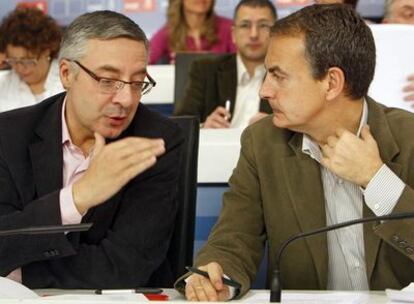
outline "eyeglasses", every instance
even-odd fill
[[[38,63],[38,59],[32,58],[25,58],[19,59],[11,58],[7,58],[3,61],[6,62],[9,66],[14,67],[20,65],[25,68],[34,68],[36,67]]]
[[[103,78],[98,76],[90,70],[74,59],[72,62],[76,63],[79,67],[83,70],[95,80],[97,81],[100,89],[102,93],[109,94],[115,94],[121,90],[122,90],[125,85],[129,84],[134,93],[141,95],[147,94],[156,84],[155,80],[147,73],[146,76],[149,81],[135,81],[129,82],[117,79]]]
[[[250,32],[253,27],[255,26],[259,32],[269,32],[272,25],[273,24],[271,24],[267,22],[260,22],[256,23],[246,22],[242,22],[238,24],[233,25],[239,30],[245,32]]]

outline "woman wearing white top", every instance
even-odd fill
[[[61,35],[61,31],[58,25],[51,17],[44,14],[36,8],[18,8],[6,16],[3,20],[0,26],[0,44],[1,50],[5,52],[6,56],[5,62],[12,68],[9,70],[0,72],[0,112],[35,104],[46,98],[56,94],[64,90],[60,81],[59,75],[58,64],[55,59],[58,54]]]

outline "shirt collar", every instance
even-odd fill
[[[313,140],[309,135],[305,134],[303,134],[302,148],[302,152],[308,155],[320,163],[320,161],[322,157],[322,153],[319,146],[316,141]],[[359,137],[363,126],[367,124],[368,118],[368,107],[365,98],[363,100],[363,110],[362,114],[357,133],[358,138]]]
[[[251,78],[258,77],[262,79],[264,78],[265,72],[264,64],[259,65],[255,68],[254,75],[251,77],[250,76],[239,54],[238,53],[236,57],[237,67],[237,81],[238,85],[244,85],[251,80]]]
[[[66,104],[67,97],[65,96],[63,104],[61,113],[62,129],[62,144],[63,146],[66,142],[70,142],[68,143],[72,144],[68,129],[66,120],[65,116],[65,112]]]

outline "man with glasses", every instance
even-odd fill
[[[276,19],[277,15],[274,5],[269,0],[241,0],[236,7],[232,32],[233,39],[237,48],[237,54],[220,56],[213,59],[203,59],[194,63],[190,72],[190,82],[183,99],[176,104],[174,111],[174,115],[198,115],[205,128],[243,128],[248,125],[267,115],[271,110],[267,102],[259,99],[259,89],[265,75],[265,70],[263,64],[269,39],[269,29]]]
[[[0,114],[0,230],[34,226],[73,224],[88,222],[94,224],[88,232],[0,238],[0,275],[19,281],[32,288],[133,288],[166,282],[172,280],[169,264],[165,260],[173,228],[177,206],[175,200],[180,154],[183,138],[178,126],[140,104],[140,98],[155,85],[155,81],[147,74],[148,41],[140,27],[123,15],[108,10],[81,15],[69,26],[62,41],[59,62],[60,78],[67,92],[52,97],[35,106]]]

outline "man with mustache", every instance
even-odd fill
[[[111,11],[100,11],[81,15],[67,29],[63,39],[59,56],[60,77],[66,92],[52,97],[37,105],[0,114],[0,229],[10,229],[30,226],[72,224],[88,221],[94,225],[88,232],[34,236],[21,236],[0,238],[0,275],[16,280],[31,288],[129,288],[149,285],[154,280],[166,280],[169,274],[165,259],[169,245],[177,206],[175,199],[181,147],[183,140],[179,127],[140,104],[140,98],[154,86],[155,82],[147,72],[148,41],[140,27],[127,17]]]

